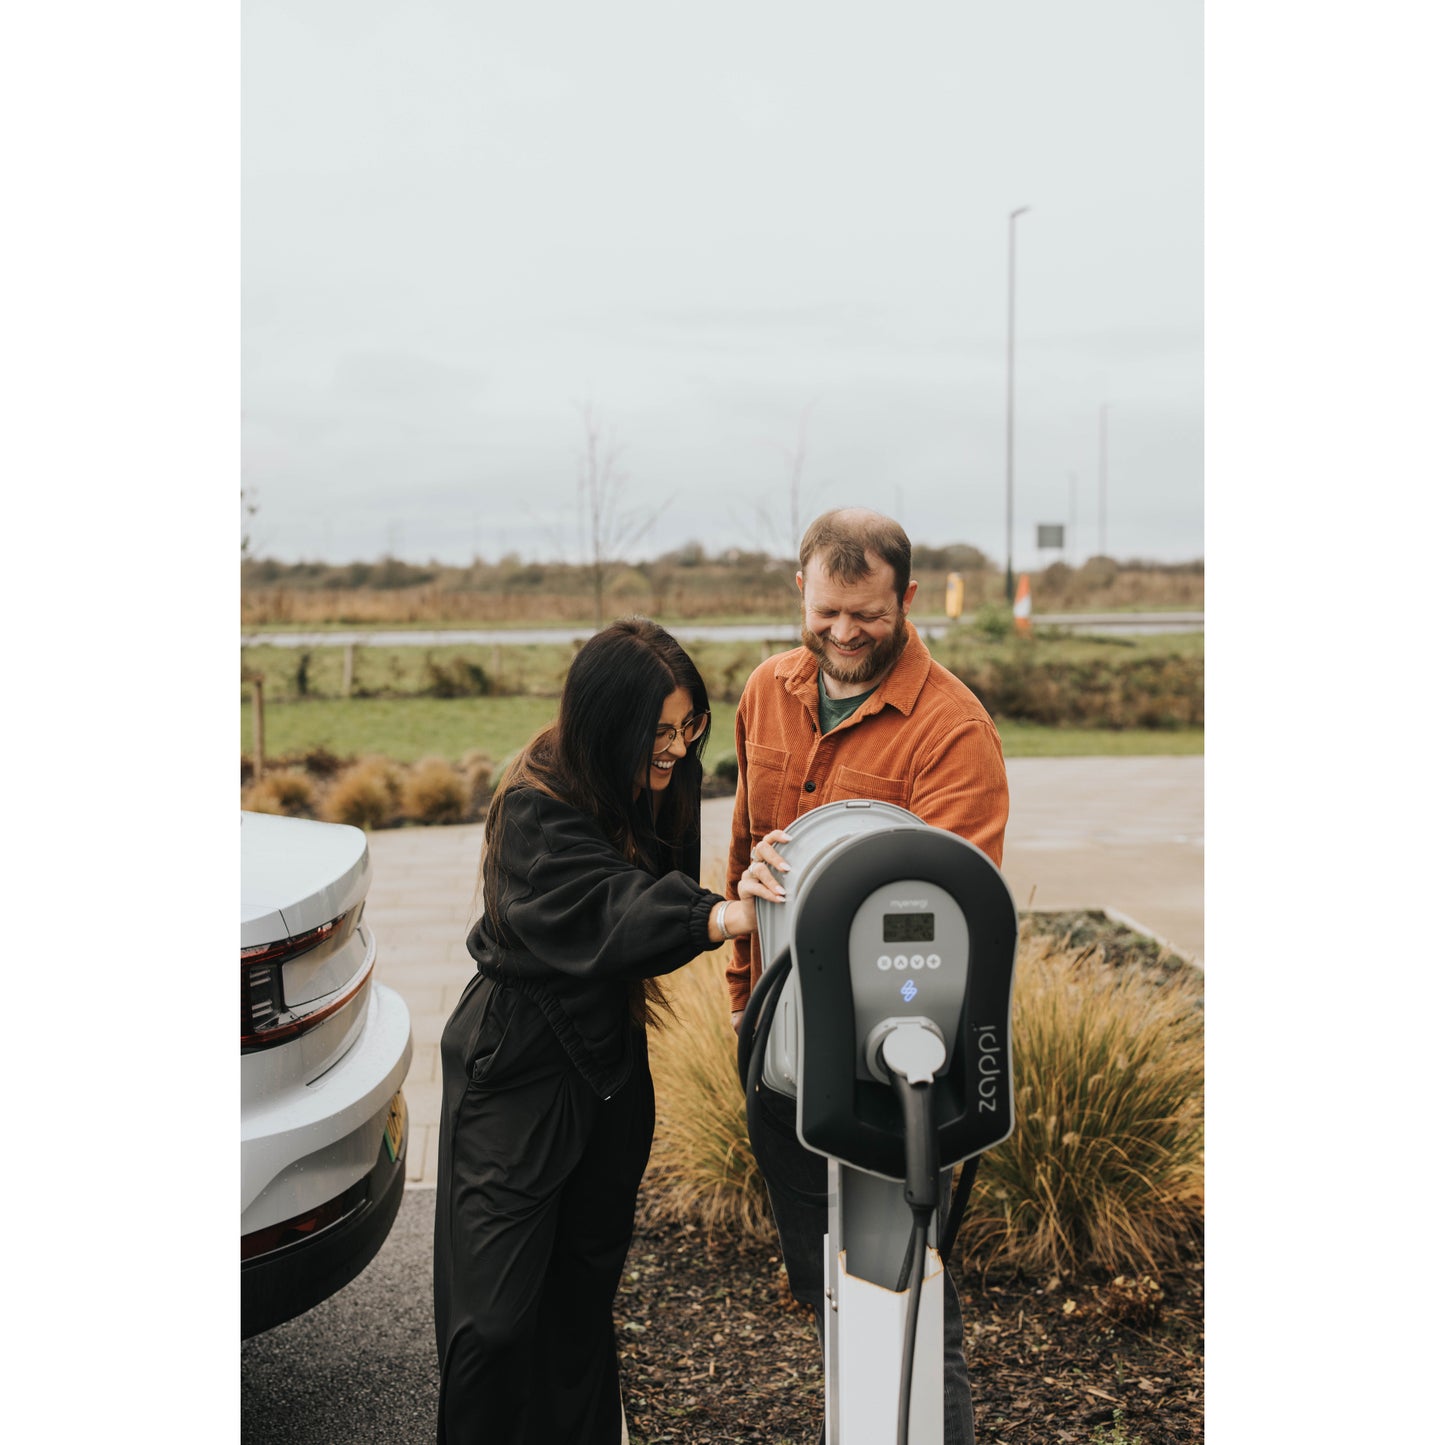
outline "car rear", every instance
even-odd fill
[[[408,1126],[402,1086],[411,1058],[410,1022],[405,1004],[395,992],[373,981],[377,941],[362,917],[371,873],[365,834],[356,828],[264,814],[242,813],[241,1065],[241,1220],[242,1336],[248,1336],[292,1318],[346,1285],[377,1254],[398,1211],[404,1184]]]

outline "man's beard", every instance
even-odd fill
[[[837,681],[849,685],[876,681],[889,669],[901,654],[907,643],[906,616],[900,612],[893,632],[883,640],[873,642],[859,653],[855,661],[841,661],[827,653],[825,640],[803,625],[801,634],[803,643],[819,662],[820,670]]]

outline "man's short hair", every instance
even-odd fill
[[[874,570],[867,553],[892,567],[898,599],[901,605],[911,577],[911,544],[907,535],[895,521],[878,513],[858,508],[839,508],[821,514],[807,529],[800,544],[799,570],[805,572],[810,559],[816,554],[826,574],[847,585],[861,581]]]

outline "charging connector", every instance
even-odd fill
[[[905,1330],[897,1432],[898,1445],[906,1445],[918,1316],[929,1226],[937,1210],[939,1165],[933,1115],[933,1080],[946,1059],[946,1048],[933,1025],[926,1021],[900,1023],[883,1037],[876,1056],[887,1069],[903,1112],[906,1162],[905,1196],[914,1220],[909,1248],[900,1277],[900,1286],[906,1278],[909,1298]]]

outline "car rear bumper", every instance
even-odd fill
[[[383,1137],[373,1169],[337,1197],[299,1217],[242,1237],[241,1293],[242,1337],[248,1337],[295,1317],[344,1287],[364,1269],[380,1250],[398,1211],[404,1189],[406,1152],[409,1133],[404,1097],[399,1091],[391,1103],[392,1127]]]
[[[373,982],[363,1003],[364,1017],[349,1024],[344,1015],[320,1025],[317,1034],[334,1025],[351,1039],[339,1056],[325,1055],[304,1074],[295,1062],[308,1040],[304,1038],[258,1055],[243,1055],[240,1169],[240,1233],[244,1236],[310,1211],[323,1201],[334,1199],[370,1172],[375,1162],[389,1100],[402,1088],[412,1056],[410,1021],[405,1003],[393,990]]]

